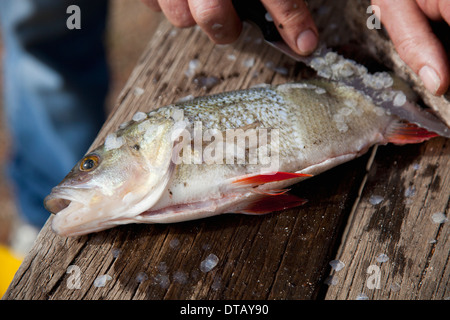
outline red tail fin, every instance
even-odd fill
[[[438,134],[429,131],[414,124],[406,122],[397,122],[388,129],[386,137],[390,143],[399,144],[421,143],[422,142],[432,138],[438,136]]]

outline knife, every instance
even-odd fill
[[[262,33],[265,42],[295,60],[303,63],[315,70],[319,76],[332,81],[337,81],[353,88],[362,93],[376,105],[401,118],[444,137],[450,138],[450,128],[434,114],[422,108],[414,102],[409,100],[403,92],[392,88],[393,80],[391,76],[385,72],[369,73],[366,67],[342,56],[328,48],[324,44],[320,44],[314,53],[308,56],[301,56],[294,52],[284,41],[260,0],[232,0],[233,5],[241,20],[249,22],[257,27]]]

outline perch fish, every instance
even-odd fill
[[[403,120],[379,107],[366,95],[344,84],[323,79],[254,88],[202,97],[158,108],[148,113],[138,112],[134,117],[105,139],[105,143],[86,155],[45,199],[45,207],[54,214],[51,228],[62,236],[77,236],[131,223],[170,223],[202,218],[224,213],[263,214],[303,205],[307,201],[287,192],[289,186],[362,155],[373,145],[392,143],[399,144],[418,143],[438,135]]]

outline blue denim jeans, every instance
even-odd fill
[[[7,124],[12,140],[11,158],[7,169],[15,190],[19,211],[28,222],[41,228],[50,214],[43,208],[43,200],[53,187],[58,184],[87,150],[105,120],[104,103],[108,88],[108,69],[105,56],[104,37],[107,9],[107,0],[0,0],[0,25],[5,49],[3,65],[4,71],[4,107]],[[66,23],[71,14],[66,12],[68,5],[79,5],[81,14],[81,29],[68,29]]]

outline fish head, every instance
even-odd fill
[[[166,187],[173,173],[175,166],[172,156],[174,143],[173,139],[173,122],[167,120],[136,123],[115,133],[108,135],[104,144],[89,153],[81,159],[59,185],[53,188],[50,194],[45,198],[44,203],[46,209],[55,215],[52,222],[52,227],[55,232],[64,236],[74,236],[102,230],[122,224],[129,223],[140,213],[150,208],[158,201]]]

